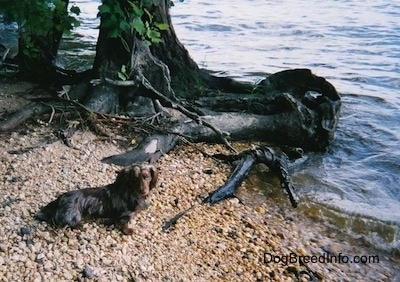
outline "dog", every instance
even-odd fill
[[[142,209],[146,206],[145,200],[157,183],[157,169],[152,165],[142,164],[140,165],[133,165],[125,168],[119,172],[115,182],[103,187],[91,188],[87,188],[66,192],[40,210],[36,215],[37,219],[51,223],[57,227],[68,226],[72,228],[76,228],[83,218],[107,218],[112,223],[120,224],[123,233],[129,235],[133,233],[133,229],[128,227],[128,223],[133,216],[135,211]]]

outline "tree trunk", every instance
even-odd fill
[[[192,89],[193,83],[199,82],[199,68],[196,62],[190,57],[189,53],[179,40],[174,30],[169,11],[169,8],[171,4],[171,0],[161,0],[158,5],[153,5],[151,9],[156,21],[159,22],[168,24],[169,29],[161,33],[162,39],[163,41],[157,44],[153,44],[150,49],[153,55],[157,57],[167,65],[170,71],[172,79],[172,85],[182,89]]]

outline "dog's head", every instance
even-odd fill
[[[140,187],[139,191],[140,195],[147,196],[150,192],[150,190],[154,188],[156,185],[158,176],[156,168],[152,165],[143,164],[138,166],[133,166],[131,174],[133,174],[134,177],[136,181],[139,181]]]
[[[127,189],[131,190],[129,192],[137,195],[137,197],[146,197],[150,192],[156,185],[157,181],[157,172],[156,168],[152,165],[146,164],[142,164],[138,165],[134,165],[127,167],[119,172],[118,174],[116,183],[119,188]]]

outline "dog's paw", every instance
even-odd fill
[[[123,226],[122,228],[122,232],[126,235],[132,235],[134,230],[133,229],[126,226]]]

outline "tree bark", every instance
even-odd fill
[[[151,45],[151,52],[168,66],[172,77],[180,77],[178,78],[186,77],[188,73],[192,73],[199,70],[197,63],[191,58],[186,48],[182,45],[177,36],[173,27],[169,10],[171,4],[171,0],[161,0],[159,4],[152,6],[152,13],[154,16],[156,21],[168,24],[169,27],[167,31],[161,33],[163,42],[156,44]]]

